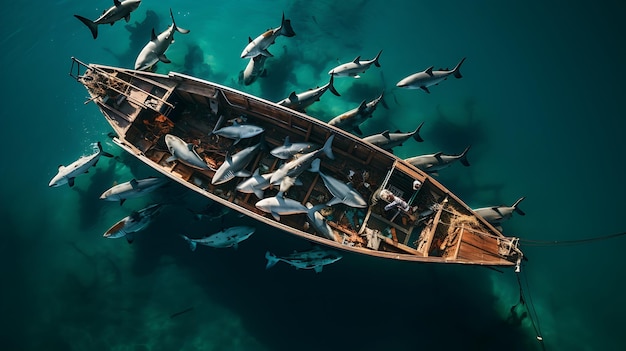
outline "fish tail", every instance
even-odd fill
[[[374,58],[373,62],[376,67],[381,67],[379,62],[379,58],[382,52],[382,51],[381,49],[375,58]]]
[[[334,80],[334,75],[332,75],[331,74],[330,79],[328,86],[329,90],[335,95],[338,96],[340,96],[339,92],[336,90],[333,84]]]
[[[421,137],[419,133],[422,126],[423,126],[424,122],[422,122],[416,129],[414,132],[413,137],[417,142],[422,142],[424,141],[422,137]]]
[[[320,172],[320,163],[321,163],[320,159],[315,159],[311,164],[310,168],[308,170],[309,172],[316,173]]]
[[[197,246],[196,242],[192,240],[186,236],[182,234],[179,235],[189,244],[189,246],[191,251],[195,251]]]
[[[334,155],[332,151],[332,143],[334,139],[334,135],[331,135],[326,141],[322,149],[322,150],[329,159],[333,160],[335,159]]]
[[[278,263],[279,259],[268,251],[266,251],[265,257],[267,260],[266,269],[268,269],[272,267]]]
[[[284,17],[284,13],[283,13],[281,25],[280,34],[281,35],[288,37],[292,37],[296,35],[291,25],[291,21],[289,19],[285,19]]]
[[[103,151],[103,149],[101,145],[101,141],[100,143],[98,140],[97,145],[101,155],[107,157],[112,158],[115,156],[107,152]]]
[[[182,34],[186,34],[190,32],[190,30],[178,27],[175,22],[173,14],[171,8],[170,9],[170,13],[174,30],[175,30]]]
[[[94,39],[96,39],[98,34],[98,25],[94,22],[84,17],[78,15],[74,15],[74,16],[87,26],[90,30]]]
[[[465,149],[461,155],[460,161],[461,163],[462,164],[467,167],[467,166],[471,166],[470,165],[467,159],[467,153],[471,147],[471,145]]]
[[[462,76],[460,70],[461,65],[463,64],[466,58],[463,58],[456,66],[453,71],[454,72],[453,74],[457,79],[462,78]]]
[[[525,198],[526,197],[522,197],[516,201],[512,206],[517,213],[523,216],[525,215],[525,212],[518,208],[518,206]]]

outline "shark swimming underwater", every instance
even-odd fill
[[[78,15],[73,15],[87,26],[90,30],[94,39],[96,39],[98,35],[98,25],[105,24],[113,25],[117,21],[123,18],[128,23],[130,19],[130,14],[139,7],[141,0],[123,0],[125,1],[114,0],[114,6],[104,11],[100,17],[93,21]]]
[[[135,179],[113,186],[101,194],[100,199],[108,201],[119,201],[122,206],[126,199],[140,197],[148,194],[160,187],[168,183],[170,179],[164,178],[159,178],[152,177],[138,180]]]
[[[327,74],[339,77],[352,77],[357,79],[360,78],[359,73],[363,73],[373,65],[380,68],[379,60],[382,50],[371,60],[361,61],[359,56],[355,58],[352,62],[345,63],[338,66],[330,70]]]
[[[103,150],[100,142],[97,142],[98,151],[92,155],[86,156],[82,156],[77,160],[67,166],[60,165],[58,168],[58,173],[53,177],[49,183],[49,187],[58,187],[67,184],[72,188],[74,185],[74,180],[77,176],[88,172],[89,168],[96,165],[102,155],[103,156],[111,158],[115,156]]]
[[[267,50],[270,45],[274,44],[277,37],[281,35],[288,37],[292,37],[296,35],[291,25],[290,19],[286,19],[283,12],[281,23],[279,27],[266,31],[253,40],[249,37],[249,42],[240,55],[243,58],[252,58],[259,55],[269,57],[274,56]]]
[[[245,226],[233,226],[235,227],[226,228],[216,233],[200,239],[193,239],[181,234],[180,236],[189,244],[191,251],[195,251],[198,244],[218,248],[225,248],[232,247],[237,250],[239,243],[247,239],[255,232],[256,228]]]
[[[403,142],[411,138],[418,142],[424,142],[419,133],[420,130],[423,125],[423,121],[413,132],[403,133],[399,132],[391,133],[388,131],[378,134],[373,135],[363,138],[363,140],[371,143],[380,147],[385,150],[391,150],[397,146],[402,146]]]
[[[277,256],[267,251],[264,257],[267,259],[266,270],[272,267],[281,261],[286,263],[298,269],[312,269],[317,273],[322,272],[323,266],[331,264],[341,259],[342,257],[337,251],[328,249],[323,249],[317,246],[316,246],[311,249],[306,251],[294,252],[292,254],[284,256]]]
[[[428,87],[436,85],[445,80],[451,75],[458,79],[463,78],[459,70],[465,59],[464,57],[455,67],[453,70],[443,70],[443,69],[434,71],[432,66],[421,72],[416,73],[406,77],[399,81],[395,86],[410,89],[421,89],[427,93],[430,93]]]
[[[178,32],[182,34],[186,34],[190,32],[188,29],[184,29],[177,26],[174,20],[172,11],[170,8],[170,15],[173,23],[164,31],[157,36],[153,27],[151,35],[151,40],[146,44],[137,57],[134,67],[135,70],[148,70],[155,64],[160,61],[166,63],[172,63],[165,55],[165,52],[174,41],[174,32]]]

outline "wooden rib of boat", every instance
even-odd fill
[[[492,266],[519,266],[523,255],[518,246],[518,238],[505,236],[436,180],[390,153],[359,138],[307,115],[231,88],[179,73],[159,74],[94,64],[86,64],[72,57],[71,76],[86,87],[92,101],[96,104],[117,135],[112,141],[152,168],[192,190],[206,197],[256,220],[312,242],[332,248],[383,258],[420,262],[470,264]],[[214,170],[225,160],[226,151],[236,152],[264,139],[269,148],[257,155],[246,169],[251,172],[259,168],[267,172],[277,169],[280,161],[269,153],[272,148],[281,145],[287,135],[292,142],[310,142],[322,145],[329,136],[335,135],[332,147],[336,160],[322,158],[321,169],[326,174],[351,184],[369,204],[365,209],[354,209],[340,203],[322,211],[335,237],[334,241],[318,234],[307,222],[306,214],[281,216],[280,221],[256,208],[257,195],[238,192],[235,187],[243,178],[237,178],[219,185],[210,184],[215,171],[195,169],[179,162],[165,161],[171,156],[164,142],[165,134],[171,134],[196,145],[195,150]],[[328,202],[332,197],[317,173],[303,172],[299,178],[304,185],[290,187],[287,198],[314,205]],[[228,119],[244,119],[246,123],[262,127],[266,131],[259,136],[237,142],[210,134],[221,115]],[[386,203],[378,196],[385,189],[409,203],[412,211],[384,210]],[[278,189],[265,190],[265,197],[276,196]],[[414,192],[412,185],[415,180],[422,182],[421,188]]]

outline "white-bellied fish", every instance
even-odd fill
[[[95,153],[88,156],[82,156],[77,160],[67,166],[59,165],[57,174],[53,177],[49,183],[49,187],[58,187],[67,183],[72,188],[74,185],[74,180],[77,176],[88,172],[89,168],[96,165],[101,155],[112,159],[113,155],[103,150],[100,142],[97,142],[98,151]]]
[[[330,70],[327,74],[338,77],[347,77],[360,78],[359,73],[365,73],[366,70],[369,69],[372,64],[376,66],[376,67],[380,67],[379,60],[382,50],[371,60],[362,61],[359,56],[355,58],[352,62],[345,63],[338,66]]]
[[[378,134],[376,134],[363,138],[363,140],[378,146],[385,150],[391,150],[393,147],[402,145],[404,141],[408,140],[411,137],[418,142],[424,142],[419,133],[420,130],[423,125],[423,121],[413,132],[403,133],[399,131],[391,134],[388,130]]]
[[[140,197],[145,195],[168,183],[170,179],[164,178],[160,178],[150,177],[148,178],[137,180],[135,179],[113,186],[101,194],[100,199],[108,201],[119,201],[122,206],[126,199]]]
[[[290,215],[294,214],[307,213],[308,211],[307,207],[306,207],[299,202],[291,199],[285,198],[284,197],[282,192],[279,192],[275,197],[271,197],[260,200],[255,204],[255,208],[256,207],[264,212],[269,213],[278,221],[280,221],[280,215]]]
[[[358,107],[348,111],[331,119],[328,124],[350,132],[355,132],[359,135],[364,135],[360,129],[359,125],[366,121],[367,119],[371,118],[379,103],[381,103],[386,109],[388,107],[383,98],[384,94],[384,90],[377,98],[369,102],[363,101]]]
[[[203,170],[209,170],[210,168],[206,163],[196,152],[193,144],[189,143],[174,135],[170,134],[165,134],[165,142],[172,156],[166,159],[167,162],[172,162],[177,160],[191,167]]]
[[[456,66],[453,70],[439,70],[433,71],[434,66],[432,66],[421,72],[416,73],[406,77],[399,81],[395,86],[410,89],[421,89],[430,94],[428,87],[435,85],[446,79],[451,75],[458,79],[463,77],[460,72],[460,68],[465,59],[464,57]]]
[[[317,233],[330,240],[335,241],[335,237],[334,233],[332,229],[328,224],[325,217],[319,212],[322,209],[328,207],[326,204],[319,204],[314,207],[311,203],[307,203],[306,206],[308,209],[307,213],[307,217],[309,222]]]
[[[218,248],[225,248],[232,247],[237,250],[239,243],[249,238],[255,231],[255,227],[241,226],[235,226],[221,230],[221,231],[200,239],[192,239],[184,235],[180,235],[189,245],[191,250],[195,251],[198,244]]]
[[[270,154],[280,159],[286,160],[297,154],[302,154],[309,153],[315,150],[319,146],[312,143],[305,142],[297,143],[291,143],[289,136],[286,136],[284,140],[284,144],[275,148],[270,151]]]
[[[309,250],[297,252],[284,256],[277,256],[267,251],[265,257],[267,260],[266,269],[270,268],[280,261],[284,262],[298,269],[312,269],[317,273],[322,272],[323,266],[334,263],[343,257],[335,250],[325,249],[316,246]]]
[[[293,92],[286,98],[276,103],[294,110],[304,112],[306,108],[315,102],[320,100],[320,97],[329,89],[335,96],[341,96],[334,87],[333,83],[334,81],[334,76],[331,76],[329,82],[325,85],[314,89],[310,89],[304,92],[297,94]]]
[[[368,206],[365,200],[352,186],[350,183],[345,183],[320,171],[319,166],[319,162],[314,162],[310,170],[312,172],[318,172],[328,190],[334,197],[325,205],[330,206],[338,203],[342,203],[350,207],[359,208],[365,208]]]
[[[235,120],[231,126],[221,127],[225,116],[221,116],[210,135],[211,134],[235,140],[234,141],[233,145],[235,145],[242,139],[251,138],[260,134],[264,132],[263,128],[257,126],[244,124],[240,124]]]
[[[128,216],[119,221],[110,228],[104,233],[103,237],[112,239],[117,238],[126,237],[129,244],[133,242],[135,233],[144,229],[150,224],[153,219],[160,211],[163,205],[161,204],[154,204],[138,211],[134,211]]]
[[[113,25],[117,21],[123,18],[128,23],[130,19],[130,14],[139,7],[141,0],[123,0],[125,1],[113,0],[114,6],[104,11],[100,17],[93,21],[78,15],[73,15],[87,26],[90,30],[94,39],[96,39],[98,34],[98,25],[103,24],[108,24]]]
[[[177,31],[182,34],[186,34],[190,32],[189,30],[178,27],[175,23],[171,8],[170,12],[172,23],[168,28],[157,36],[153,27],[151,34],[151,39],[140,52],[136,60],[134,67],[137,70],[146,70],[150,68],[159,61],[166,63],[171,63],[171,61],[166,57],[165,52],[174,41],[174,32]]]
[[[274,44],[277,37],[281,35],[288,37],[296,36],[289,19],[285,19],[284,13],[283,13],[280,27],[270,29],[263,33],[253,40],[249,37],[249,42],[242,52],[241,54],[241,58],[251,58],[260,55],[269,57],[273,56],[267,49],[270,45]]]
[[[270,186],[269,178],[270,179],[273,173],[268,173],[261,175],[259,169],[257,168],[250,178],[243,181],[236,186],[236,190],[245,193],[253,193],[260,199],[264,199],[264,190]]]
[[[250,59],[245,69],[240,72],[239,77],[239,83],[247,86],[251,84],[255,81],[260,77],[264,77],[267,75],[267,71],[264,67],[265,62],[267,57],[263,55],[258,55]]]
[[[277,184],[281,182],[286,178],[295,178],[297,174],[301,174],[305,169],[308,169],[312,162],[323,153],[330,159],[334,159],[334,155],[332,151],[332,143],[334,139],[334,135],[331,135],[326,141],[323,147],[313,152],[301,155],[288,162],[284,163],[280,168],[273,173],[270,179],[270,184]]]
[[[467,159],[467,154],[471,146],[468,146],[460,155],[449,155],[438,152],[434,154],[423,155],[405,159],[405,161],[422,170],[427,173],[434,175],[438,175],[438,171],[439,171],[448,167],[455,162],[458,161],[466,167],[470,165]]]
[[[245,169],[256,154],[263,146],[263,141],[257,144],[244,149],[233,155],[227,154],[223,163],[217,170],[212,178],[211,183],[215,185],[222,184],[236,177],[247,177],[251,176],[250,172]]]
[[[473,211],[482,217],[490,223],[497,226],[497,228],[501,230],[500,224],[505,221],[511,218],[514,211],[520,215],[524,216],[525,214],[518,206],[526,197],[522,197],[513,204],[514,205],[508,206],[503,205],[499,206],[494,206],[475,209]]]

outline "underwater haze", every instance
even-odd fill
[[[351,1],[143,1],[129,21],[99,26],[97,40],[73,14],[95,19],[114,3],[110,0],[14,2],[3,5],[2,18],[3,134],[4,161],[0,171],[2,238],[0,245],[2,288],[0,292],[0,350],[625,350],[625,240],[622,236],[570,245],[548,245],[624,233],[626,161],[624,100],[626,71],[624,4],[617,1]],[[341,96],[326,94],[306,112],[325,121],[379,95],[384,89],[389,110],[380,108],[361,127],[365,136],[387,130],[411,131],[424,121],[421,144],[410,140],[394,151],[401,158],[440,151],[457,155],[470,144],[468,168],[456,163],[436,178],[473,208],[511,203],[525,195],[520,207],[525,212],[502,224],[505,235],[521,237],[521,249],[528,258],[518,275],[508,268],[502,272],[478,267],[398,262],[350,254],[318,273],[281,264],[266,271],[265,251],[284,254],[310,247],[305,241],[231,213],[221,221],[197,220],[186,208],[201,210],[209,201],[174,184],[123,204],[99,200],[100,194],[114,184],[157,174],[114,145],[107,136],[112,130],[94,104],[86,104],[86,89],[68,75],[72,55],[85,62],[132,68],[153,27],[158,34],[170,24],[169,7],[179,27],[191,30],[189,34],[177,33],[166,55],[173,63],[156,65],[159,73],[177,71],[239,89],[273,101],[328,83],[328,70],[358,56],[370,60],[381,50],[380,67],[371,67],[360,79],[336,78],[335,85]],[[296,37],[278,37],[266,62],[267,76],[245,87],[237,77],[248,61],[239,57],[249,38],[280,25],[282,12],[291,21]],[[156,202],[169,204],[131,246],[123,239],[105,239],[101,235],[124,215]],[[193,253],[178,234],[199,237],[239,223],[257,227],[256,233],[235,250],[200,247]],[[86,174],[77,177],[75,186],[47,187],[59,167],[91,153],[97,141],[116,158],[104,158]],[[449,78],[426,91],[396,88],[398,80],[432,66],[453,68],[463,57],[462,79]],[[513,308],[520,300],[519,277],[526,303]]]

